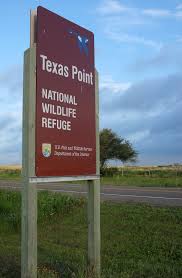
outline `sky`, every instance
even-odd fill
[[[99,72],[100,116],[100,128],[110,128],[120,136],[130,141],[139,154],[137,165],[154,165],[182,163],[182,123],[181,119],[182,99],[182,1],[170,0],[154,0],[150,1],[142,0],[95,0],[89,1],[29,0],[0,1],[0,32],[1,44],[0,67],[0,164],[21,164],[22,121],[23,67],[23,53],[29,46],[29,17],[30,9],[34,9],[40,5],[94,32],[95,38],[95,61],[96,67]]]

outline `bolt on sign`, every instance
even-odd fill
[[[36,69],[36,155],[35,164],[36,176],[63,176],[92,175],[96,175],[96,149],[95,104],[95,77],[94,54],[94,37],[93,33],[83,28],[44,8],[39,6],[37,10],[37,28],[36,32],[37,36]]]

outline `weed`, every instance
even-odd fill
[[[157,277],[164,278],[182,278],[182,267],[181,263],[182,259],[182,208],[153,207],[149,205],[126,204],[116,204],[108,202],[101,203],[101,263],[102,267],[101,278],[153,278]],[[65,196],[46,192],[40,192],[38,196],[40,215],[38,225],[38,278],[83,278],[87,277],[87,211],[87,206],[86,201]],[[0,278],[20,278],[20,223],[17,222],[19,229],[11,229],[14,216],[19,217],[21,200],[20,193],[14,192],[0,191],[0,204],[2,210],[0,216]],[[92,274],[89,275],[93,278]]]

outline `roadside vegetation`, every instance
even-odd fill
[[[158,277],[173,278],[181,278],[182,276],[182,208],[166,208],[154,207],[147,205],[127,204],[115,204],[108,202],[101,203],[101,251],[102,271],[101,278],[114,278],[118,277],[125,278],[154,278]],[[78,199],[56,193],[40,192],[38,198],[38,278],[55,278],[59,277],[70,278],[83,278],[87,277],[86,273],[87,253],[87,202],[83,199]],[[0,191],[0,278],[20,278],[20,219],[21,197],[20,192]]]
[[[0,180],[10,180],[8,179],[19,180],[21,177],[21,166],[19,165],[15,165],[11,166],[11,165],[4,166],[0,165]]]
[[[182,187],[182,165],[173,166],[162,166],[140,167],[136,167],[138,166],[133,167],[129,166],[121,167],[106,167],[102,170],[101,177],[101,184],[110,185],[128,186],[155,187]]]
[[[111,167],[106,167],[102,169],[101,174],[101,184],[106,185],[130,186],[149,187],[182,187],[182,166],[178,165],[177,166],[173,165],[174,166],[161,166],[141,167],[137,166]],[[20,167],[14,168],[0,168],[0,180],[15,180],[17,181],[21,179],[21,171]],[[83,183],[82,181],[78,183]]]
[[[139,158],[139,151],[135,150],[131,143],[127,140],[121,137],[110,129],[105,128],[100,131],[100,163],[101,183],[104,184],[126,186],[152,186],[159,187],[157,186],[168,187],[178,187],[182,186],[182,165],[176,165],[157,167],[123,167],[128,163],[135,163]],[[108,167],[113,160],[121,163],[122,167]]]

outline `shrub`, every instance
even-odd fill
[[[116,167],[104,167],[106,168],[102,168],[101,171],[101,176],[113,177],[115,175],[119,174],[120,172],[118,168]]]

